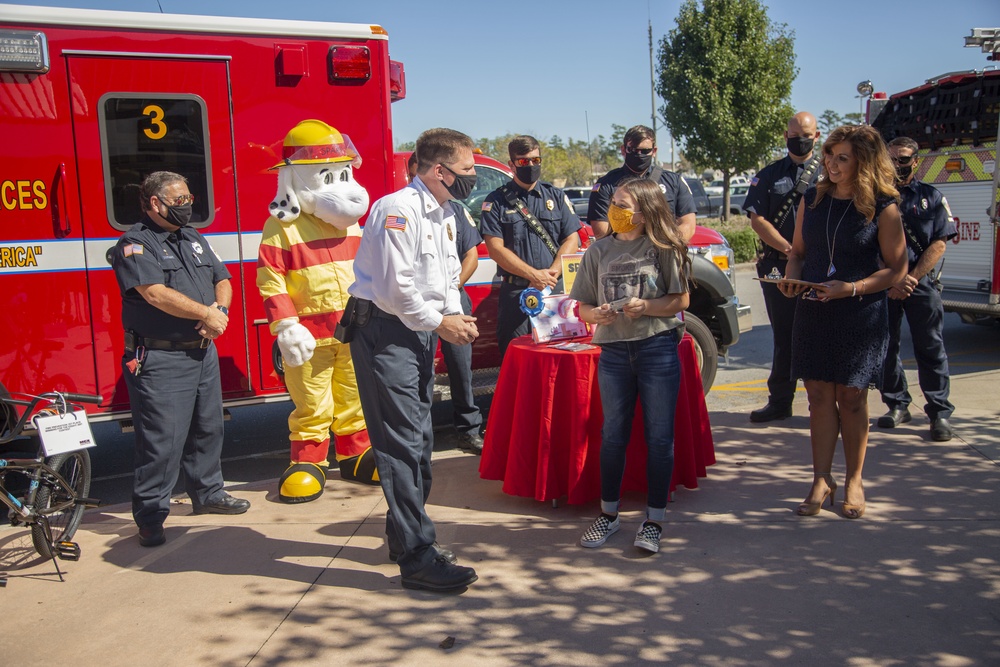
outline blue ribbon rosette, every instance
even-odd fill
[[[542,313],[544,309],[544,297],[551,293],[551,287],[546,287],[543,291],[533,287],[529,287],[522,291],[520,297],[520,309],[530,317],[535,317]]]

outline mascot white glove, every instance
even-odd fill
[[[298,318],[288,318],[279,321],[276,325],[277,337],[277,342],[285,364],[291,367],[299,367],[312,358],[316,345],[315,338],[306,327],[300,324]]]

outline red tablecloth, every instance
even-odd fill
[[[504,493],[547,501],[566,496],[569,503],[579,504],[600,498],[600,471],[599,456],[603,415],[597,377],[599,349],[571,352],[534,344],[530,336],[523,336],[510,343],[503,362],[490,409],[480,469],[482,479],[502,480]],[[671,491],[678,485],[697,489],[697,477],[706,477],[706,467],[715,463],[714,447],[693,340],[686,334],[679,345],[682,376],[675,421],[675,463]],[[637,406],[627,457],[623,491],[646,491],[646,450],[640,406]]]

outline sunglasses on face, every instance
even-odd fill
[[[536,166],[542,164],[542,159],[539,157],[532,157],[528,158],[517,158],[513,159],[514,165],[519,167],[532,166]]]
[[[652,154],[655,148],[638,148],[631,146],[626,146],[625,149],[626,154],[637,154],[641,156],[648,156]]]
[[[195,196],[192,194],[188,194],[184,195],[180,195],[174,199],[173,203],[170,202],[166,196],[156,195],[159,200],[168,206],[180,206],[192,204],[195,200]]]
[[[907,166],[915,160],[916,156],[914,155],[910,155],[908,156],[890,156],[891,161],[895,164],[902,166]]]

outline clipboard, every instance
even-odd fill
[[[752,279],[760,282],[772,284],[785,283],[793,285],[804,286],[812,288],[823,288],[828,287],[824,284],[794,279],[761,277],[756,277]]]

